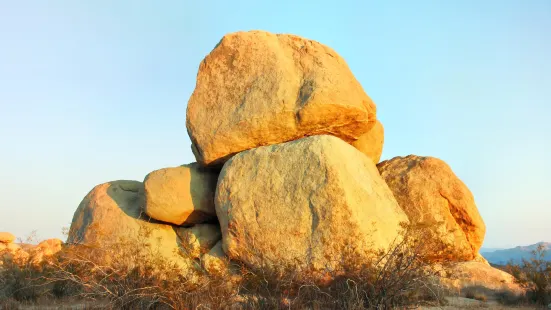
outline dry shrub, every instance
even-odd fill
[[[511,262],[506,266],[506,270],[515,277],[515,279],[523,288],[527,289],[527,293],[524,299],[543,305],[551,304],[551,261],[545,260],[546,251],[544,245],[540,245],[531,253],[532,255],[530,259],[522,259],[522,262],[518,265],[514,264]]]
[[[6,265],[0,272],[0,278],[4,300],[36,301],[40,298],[48,298],[52,300],[79,300],[100,304],[107,309],[225,309],[229,308],[248,309],[308,308],[315,309],[386,309],[424,303],[442,303],[445,292],[438,282],[439,272],[427,258],[437,249],[425,236],[422,228],[406,226],[401,236],[389,250],[377,253],[372,260],[367,261],[354,256],[349,256],[341,262],[342,271],[326,273],[327,281],[320,283],[318,274],[299,272],[291,266],[253,269],[237,262],[226,261],[228,268],[223,272],[211,276],[203,270],[199,261],[193,261],[187,273],[181,273],[176,265],[162,259],[155,248],[145,244],[121,240],[109,246],[77,245],[66,246],[63,251],[38,265]]]
[[[464,293],[466,298],[473,299],[485,302],[486,301],[488,300],[486,293],[485,294],[484,290],[480,290],[475,288],[467,288]]]

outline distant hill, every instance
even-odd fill
[[[494,252],[498,250],[505,250],[505,248],[488,248],[482,247],[479,252],[482,253]]]
[[[491,251],[491,249],[482,249],[480,252],[483,257],[487,259],[490,263],[495,264],[504,265],[511,261],[517,264],[521,262],[523,258],[529,259],[532,254],[531,252],[537,248],[542,243],[547,251],[545,259],[551,261],[551,242],[540,242],[535,244],[527,246],[518,246],[514,248],[497,250]]]

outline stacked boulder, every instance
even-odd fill
[[[485,234],[485,227],[469,190],[443,161],[435,158],[414,156],[400,157],[380,163],[384,140],[384,127],[378,119],[376,106],[353,75],[343,58],[330,48],[317,42],[292,35],[278,35],[260,31],[227,34],[200,64],[196,87],[188,102],[186,124],[197,163],[153,171],[142,181],[117,181],[98,185],[85,198],[75,213],[68,241],[72,243],[107,243],[120,239],[157,244],[164,257],[188,269],[198,260],[209,272],[220,272],[223,259],[237,260],[255,268],[283,266],[306,272],[335,271],[352,255],[361,260],[389,247],[400,238],[402,224],[424,224],[431,238],[447,250],[433,254],[434,261],[472,261],[476,259]],[[150,231],[144,238],[142,230]]]
[[[61,251],[63,243],[60,239],[48,239],[41,242],[36,245],[31,244],[15,243],[15,236],[8,232],[0,232],[0,267],[5,261],[10,261],[19,265],[31,264],[36,266],[43,262],[47,258]]]

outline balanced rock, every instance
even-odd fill
[[[115,249],[123,251],[128,247],[132,249],[143,249],[145,256],[152,259],[160,258],[168,262],[176,264],[181,268],[188,267],[188,259],[180,254],[179,239],[177,231],[184,228],[176,227],[150,219],[142,211],[145,202],[143,184],[137,181],[121,180],[98,185],[87,194],[75,212],[67,240],[67,244],[81,244],[108,249]]]
[[[197,258],[204,254],[209,252],[215,245],[215,244],[221,240],[221,234],[220,227],[215,224],[198,224],[190,228],[184,229],[179,229],[177,232],[180,238],[182,246],[190,257]]]
[[[355,147],[371,159],[372,159],[375,164],[379,163],[382,154],[384,141],[384,128],[381,122],[378,119],[375,124],[368,132],[364,134],[357,140],[351,143]]]
[[[292,35],[274,34],[261,31],[250,31],[227,34],[201,63],[198,71],[196,87],[187,105],[187,129],[191,139],[193,151],[198,162],[204,165],[212,165],[223,163],[232,155],[247,149],[290,141],[307,136],[330,134],[349,142],[355,141],[376,123],[376,106],[353,75],[344,59],[330,48],[315,41]]]
[[[214,196],[218,175],[217,171],[210,169],[202,168],[195,163],[178,167],[166,168],[154,171],[147,175],[144,181],[146,205],[145,206],[145,212],[152,218],[161,221],[178,225],[202,223],[211,220],[215,219],[216,215],[214,204]]]
[[[445,162],[436,158],[410,155],[406,157],[398,157],[379,163],[378,168],[382,176],[392,191],[399,204],[408,216],[411,223],[424,226],[432,240],[441,246],[442,251],[436,251],[432,259],[436,260],[457,261],[467,261],[475,258],[483,242],[485,234],[485,225],[478,211],[472,194],[465,184],[457,177]]]
[[[352,146],[334,136],[323,135],[309,137],[290,142],[257,148],[239,153],[230,159],[224,166],[221,172],[216,194],[216,209],[222,230],[224,251],[232,259],[239,260],[253,267],[279,267],[284,266],[307,272],[316,272],[327,268],[334,270],[350,257],[366,258],[379,249],[385,249],[398,238],[401,222],[408,223],[407,216],[400,208],[388,187],[380,176],[373,162]]]
[[[31,248],[29,252],[32,259],[32,264],[36,265],[44,261],[47,257],[51,257],[61,251],[63,246],[63,242],[59,239],[53,238],[55,239],[48,239],[41,242],[35,247]]]
[[[15,236],[12,234],[8,232],[0,232],[0,243],[11,243],[15,241]]]

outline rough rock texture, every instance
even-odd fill
[[[380,176],[373,162],[353,147],[336,137],[324,135],[309,137],[286,143],[262,147],[242,152],[231,158],[224,166],[220,175],[216,196],[216,209],[223,235],[223,248],[230,258],[242,261],[254,267],[287,265],[304,271],[318,271],[327,267],[331,269],[339,265],[347,251],[365,258],[370,250],[386,248],[398,235],[400,221],[407,222],[407,217],[398,205],[391,192]]]
[[[203,223],[203,222],[215,219],[214,195],[218,176],[218,171],[199,167],[196,163],[170,168],[166,168],[154,171],[147,175],[144,181],[146,203],[145,206],[145,212],[152,218],[177,225]]]
[[[209,252],[214,245],[221,240],[221,233],[219,225],[211,224],[199,224],[187,229],[179,229],[178,234],[181,240],[182,246],[190,257],[199,258],[203,254]]]
[[[180,255],[179,239],[176,232],[179,228],[150,219],[141,212],[145,201],[143,183],[136,181],[121,180],[98,185],[88,193],[76,210],[71,224],[67,244],[83,244],[106,247],[114,246],[121,249],[126,246],[135,247],[147,247],[152,258],[161,258],[174,263],[183,268],[188,267],[188,258]]]
[[[490,264],[480,253],[477,253],[474,259],[473,260],[473,261],[482,263],[487,265],[491,265]]]
[[[216,244],[210,251],[202,256],[201,260],[203,268],[210,274],[221,274],[228,271],[228,267],[226,261],[226,256],[223,250],[221,239]]]
[[[381,122],[377,120],[374,126],[366,133],[359,137],[359,139],[351,143],[355,147],[371,159],[372,159],[375,164],[379,163],[382,154],[384,142],[384,128]]]
[[[12,234],[8,232],[0,232],[0,243],[11,243],[15,241],[15,236]]]
[[[195,89],[187,105],[187,129],[192,141],[192,148],[198,162],[209,165],[224,162],[230,156],[241,151],[265,145],[275,144],[313,135],[330,134],[349,142],[355,141],[375,124],[376,116],[376,107],[352,73],[343,58],[330,48],[317,42],[292,35],[278,35],[260,31],[234,33],[226,35],[200,65]]]
[[[29,258],[29,253],[22,249],[20,245],[15,243],[0,243],[0,266],[2,266],[4,261],[10,261],[15,263],[19,265],[23,265],[27,263]]]
[[[41,242],[35,247],[31,248],[28,252],[32,258],[32,262],[31,263],[36,265],[43,261],[47,257],[54,255],[62,250],[63,242],[59,239],[48,239]]]
[[[436,158],[410,155],[406,157],[398,157],[379,163],[378,168],[382,176],[392,191],[399,204],[406,213],[411,223],[424,225],[432,237],[447,250],[435,254],[433,259],[437,260],[460,261],[467,261],[475,258],[483,242],[485,234],[485,225],[478,211],[472,194],[463,182],[457,177],[446,163]]]
[[[468,288],[477,286],[486,288],[495,291],[500,291],[505,290],[517,294],[523,293],[523,289],[516,283],[513,276],[501,270],[494,268],[489,265],[482,262],[468,261],[470,262],[458,262],[447,268],[448,277],[443,279],[442,280],[443,284],[449,288],[460,291]]]

